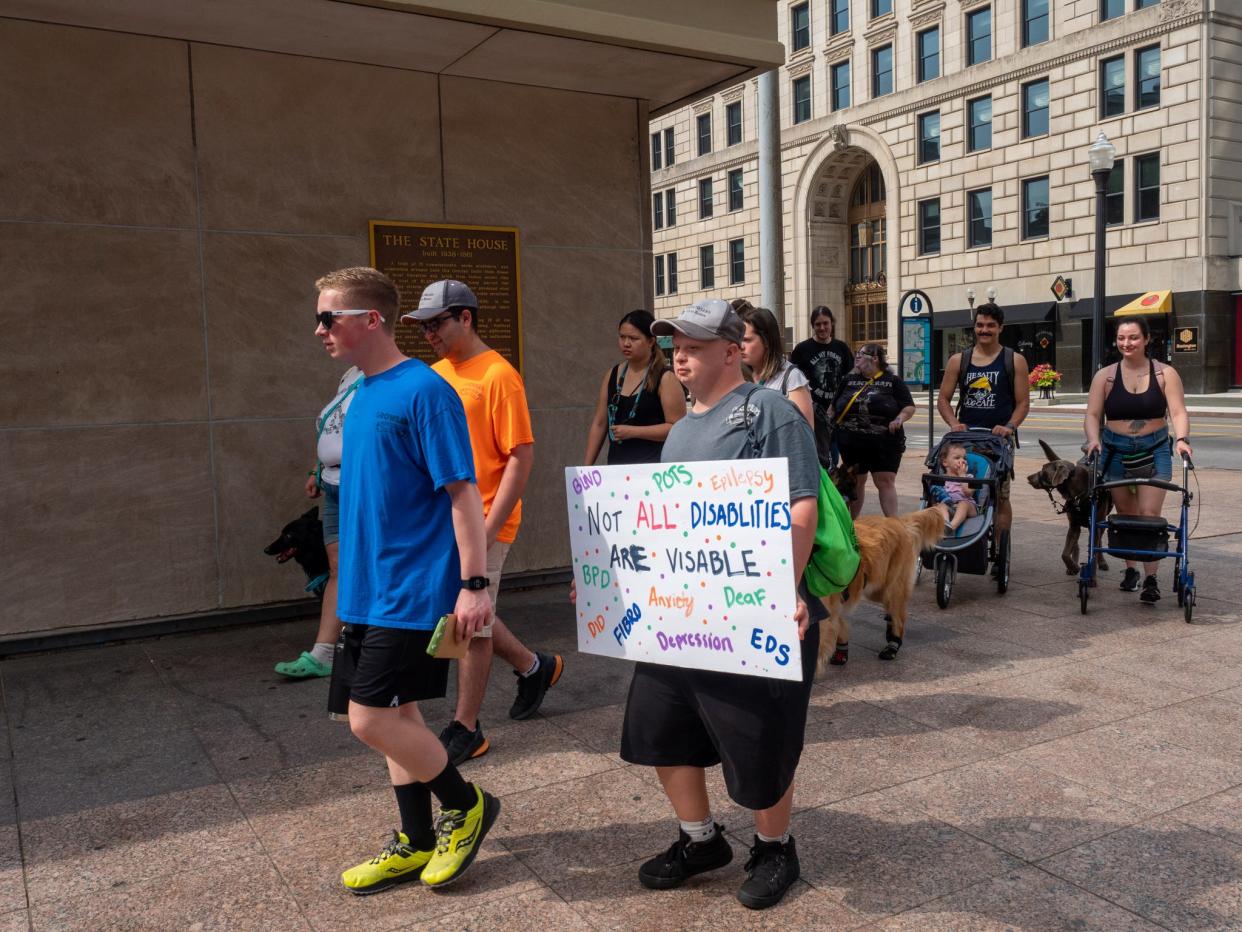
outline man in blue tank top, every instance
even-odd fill
[[[948,361],[938,396],[937,409],[944,422],[954,431],[987,427],[995,435],[1013,439],[1017,429],[1029,412],[1030,402],[1028,368],[1025,358],[999,344],[1004,322],[1004,312],[997,304],[988,301],[977,309],[974,326],[975,345],[962,353],[954,354]],[[1006,532],[1011,526],[1010,477],[1006,475],[997,493],[997,530]],[[961,388],[957,409],[952,405],[953,392]]]

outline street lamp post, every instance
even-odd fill
[[[1093,325],[1092,372],[1098,371],[1103,364],[1104,344],[1104,305],[1106,290],[1106,257],[1105,242],[1107,182],[1115,161],[1115,149],[1102,130],[1088,151],[1090,172],[1095,184],[1095,252]]]

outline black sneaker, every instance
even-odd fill
[[[523,676],[515,671],[518,682],[517,696],[509,712],[509,718],[516,720],[525,720],[531,717],[538,711],[549,687],[558,681],[563,671],[563,661],[561,655],[552,655],[535,652],[540,664],[535,672],[528,676]]]
[[[748,876],[736,895],[742,904],[751,909],[764,909],[775,905],[783,898],[789,887],[800,877],[800,866],[793,837],[785,845],[778,842],[762,842],[756,837],[745,867]]]
[[[692,842],[684,831],[679,830],[679,838],[666,852],[647,861],[639,868],[639,881],[648,889],[670,889],[682,885],[689,877],[725,866],[732,860],[732,849],[722,832],[722,826],[716,823],[713,837],[703,842]]]
[[[482,756],[490,749],[490,744],[484,736],[480,722],[476,722],[476,729],[472,731],[456,720],[452,720],[439,735],[439,740],[445,748],[450,762],[455,766],[459,766],[468,760]]]
[[[1140,572],[1135,567],[1127,567],[1119,587],[1121,591],[1132,592],[1138,590],[1141,578]]]
[[[1140,601],[1147,604],[1153,604],[1161,598],[1161,594],[1159,590],[1157,577],[1154,575],[1149,575],[1144,579],[1142,589],[1140,596]]]

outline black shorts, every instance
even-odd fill
[[[812,623],[801,643],[802,682],[643,663],[637,664],[627,699],[620,752],[623,760],[638,765],[710,767],[721,763],[729,796],[740,805],[753,810],[767,809],[779,802],[792,783],[804,742],[805,724],[818,652],[819,624]]]
[[[848,433],[843,431],[836,434],[838,442],[842,464],[846,466],[855,466],[859,475],[878,472],[897,473],[905,448],[905,441],[903,434],[868,434]]]
[[[409,702],[444,697],[447,691],[449,661],[432,658],[425,652],[433,632],[426,630],[415,630],[368,625],[346,624],[344,628],[344,650],[334,667],[332,683],[341,685],[340,693],[347,685],[349,699],[363,706],[381,708],[401,705]],[[329,709],[339,715],[346,710]]]

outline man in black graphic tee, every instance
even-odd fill
[[[937,408],[941,417],[951,430],[964,430],[972,428],[989,428],[995,435],[1011,438],[1029,412],[1030,402],[1027,362],[1021,354],[1012,353],[1012,376],[1005,357],[1010,353],[999,342],[1004,320],[1003,309],[990,302],[978,307],[974,327],[975,345],[963,353],[954,354],[948,362],[939,392]],[[998,490],[997,515],[997,530],[1009,530],[1012,522],[1009,481],[1007,476]],[[958,408],[954,409],[951,398],[960,383],[961,391]],[[963,364],[967,371],[962,379]]]
[[[816,433],[831,431],[833,402],[844,376],[853,366],[853,353],[845,342],[835,338],[835,318],[830,308],[820,305],[813,310],[810,317],[813,337],[797,344],[790,355],[790,361],[801,370],[808,380],[815,414]],[[839,455],[835,439],[831,446],[830,460],[824,464],[827,469],[834,466]]]

